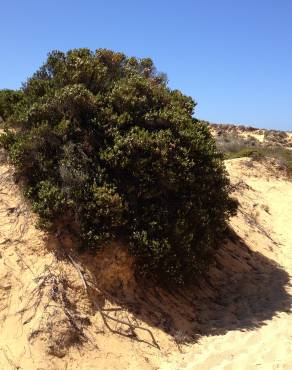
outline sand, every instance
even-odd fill
[[[274,313],[272,317],[265,321],[263,326],[255,329],[249,327],[238,330],[230,330],[226,334],[200,338],[199,343],[188,349],[184,355],[178,360],[176,355],[175,361],[166,363],[160,368],[165,369],[214,369],[218,370],[241,369],[292,369],[292,316],[289,310],[291,302],[292,244],[292,184],[277,173],[272,174],[271,167],[246,159],[227,160],[227,167],[233,183],[241,183],[241,189],[237,190],[236,194],[240,200],[242,210],[248,215],[255,219],[259,228],[253,224],[249,225],[245,216],[241,213],[230,222],[252,251],[259,252],[264,256],[278,263],[283,268],[290,280],[285,283],[284,287],[286,294],[281,293],[280,285],[276,284],[266,288],[274,291],[263,293],[261,284],[254,283],[254,294],[262,304],[260,308],[263,312],[269,309],[273,311],[274,302],[271,298],[287,301],[287,306]],[[243,310],[247,312],[253,309],[252,305],[257,305],[257,299],[253,300],[247,299]],[[235,319],[237,323],[244,319],[245,313],[241,316],[235,311]],[[251,283],[248,289],[253,289]]]
[[[285,176],[284,171],[271,161],[258,162],[243,158],[227,161],[226,165],[234,188],[234,195],[240,200],[240,212],[230,221],[233,232],[228,240],[220,249],[208,276],[200,286],[192,290],[171,293],[155,287],[141,286],[136,282],[133,273],[133,261],[122,246],[114,245],[94,258],[88,255],[77,256],[70,241],[65,236],[61,239],[62,245],[78,264],[82,273],[93,285],[92,295],[104,311],[116,318],[127,320],[151,331],[160,350],[156,345],[147,331],[137,329],[137,339],[130,335],[123,336],[110,332],[103,322],[99,312],[86,293],[78,271],[61,251],[59,236],[46,234],[36,228],[36,218],[25,203],[17,185],[13,181],[12,170],[2,159],[0,168],[0,369],[98,370],[109,369],[117,370],[136,369],[292,369],[292,316],[291,310],[292,238],[292,184]],[[130,329],[109,321],[111,327],[125,334]]]

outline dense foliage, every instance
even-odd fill
[[[27,82],[16,95],[21,97],[5,120],[15,128],[8,129],[1,139],[2,145],[8,150],[11,160],[26,183],[26,192],[39,215],[41,224],[46,227],[52,227],[61,220],[71,224],[78,231],[81,246],[95,250],[115,238],[127,242],[137,259],[137,269],[140,273],[178,282],[184,282],[198,276],[204,269],[226,228],[226,219],[235,212],[236,204],[228,195],[229,184],[222,161],[207,126],[193,118],[195,104],[192,99],[168,87],[164,75],[157,73],[151,59],[128,58],[123,54],[102,49],[92,52],[87,49],[74,49],[65,54],[58,51],[50,53],[46,62]]]
[[[21,100],[22,96],[22,92],[21,91],[17,91],[6,89],[2,90],[0,90],[0,121],[4,121],[5,120],[12,115],[12,114],[17,103]]]

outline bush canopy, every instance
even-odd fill
[[[94,52],[87,49],[75,49],[65,53],[56,50],[49,54],[46,62],[23,86],[20,91],[10,93],[14,98],[6,100],[6,107],[0,104],[7,128],[1,139],[2,146],[8,150],[11,161],[25,181],[26,193],[39,217],[41,226],[54,229],[57,224],[70,224],[79,236],[81,247],[96,250],[115,239],[125,242],[136,259],[137,270],[140,274],[178,283],[184,283],[198,277],[205,269],[226,229],[226,221],[236,211],[236,203],[229,195],[229,185],[221,155],[218,151],[207,126],[193,117],[195,102],[189,97],[168,87],[165,75],[157,73],[151,59],[138,59],[105,49],[99,49]]]

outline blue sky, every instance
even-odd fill
[[[179,89],[197,101],[196,116],[214,122],[234,123],[287,130],[292,130],[292,0],[286,0],[204,0],[199,1],[193,0],[149,0],[145,1],[123,0],[95,0],[51,0],[47,2],[33,0],[3,1],[1,2],[0,35],[0,88],[18,88],[44,61],[48,52],[54,49],[65,50],[78,47],[87,47],[93,49],[104,47],[140,57],[151,57],[159,70],[167,73],[170,86]]]

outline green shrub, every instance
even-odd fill
[[[245,137],[240,136],[236,131],[230,132],[226,132],[222,129],[217,131],[216,142],[217,147],[221,152],[225,153],[227,157],[235,157],[237,152],[239,153],[247,148],[253,149],[260,146],[260,142],[255,138],[251,136]]]
[[[17,104],[22,98],[22,93],[21,91],[17,91],[5,89],[4,90],[0,90],[0,116],[4,121],[9,117],[11,116]]]
[[[79,234],[81,246],[95,250],[115,239],[125,241],[136,258],[138,272],[143,275],[159,278],[165,281],[186,282],[198,277],[206,267],[225,232],[227,219],[236,211],[236,202],[229,197],[229,183],[220,154],[206,124],[193,118],[195,104],[191,98],[167,86],[165,76],[156,72],[153,62],[149,59],[128,58],[123,54],[102,49],[92,52],[87,49],[74,49],[65,54],[58,51],[50,53],[46,62],[27,82],[21,90],[22,97],[14,107],[8,120],[18,127],[3,134],[0,142],[8,151],[13,164],[25,180],[27,194],[40,217],[40,223],[46,227],[54,227],[60,220],[72,224]]]
[[[288,149],[277,146],[260,146],[256,147],[244,147],[237,151],[225,153],[225,159],[231,159],[245,157],[251,157],[255,159],[269,158],[273,158],[278,160],[287,170],[288,174],[292,174],[292,151]]]
[[[251,157],[257,159],[263,158],[264,156],[264,152],[263,148],[259,147],[257,148],[249,147],[245,147],[236,152],[231,152],[226,154],[226,158],[229,159],[239,158],[244,157]]]
[[[279,147],[271,147],[273,148],[268,148],[266,151],[268,155],[277,159],[286,167],[290,175],[292,174],[292,151],[288,149]]]

